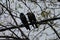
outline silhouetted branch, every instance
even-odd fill
[[[11,29],[20,28],[18,27],[15,26],[7,28],[3,29],[0,29],[0,32]],[[20,26],[22,26],[21,24]]]
[[[10,10],[4,6],[4,5],[0,3],[0,5],[6,9],[7,10],[14,21],[16,23],[17,27],[19,30],[22,34],[23,35],[29,40],[29,39],[23,32],[20,28],[18,28],[18,25],[16,21],[11,12],[11,10]]]
[[[58,37],[60,40],[60,36],[59,36],[57,31],[54,29],[52,25],[48,23],[49,26],[51,27]]]
[[[51,18],[44,20],[39,21],[42,22],[52,21],[60,19],[60,17],[55,17],[57,18]]]
[[[22,4],[23,2],[25,6],[32,12],[30,8],[28,7],[26,3],[21,0]]]
[[[34,36],[33,40],[42,32],[46,29],[48,29],[44,27],[41,31]]]
[[[9,31],[13,33],[17,38],[19,38],[10,28]],[[0,26],[5,27],[7,30],[7,27],[1,24],[0,25]]]
[[[22,40],[20,38],[9,36],[0,36],[0,38],[9,38],[18,39]]]
[[[25,26],[23,24],[18,26],[18,24],[17,23],[10,10],[6,8],[3,4],[0,3],[0,5],[6,9],[9,13],[16,24],[16,26],[13,25],[13,27],[2,29],[0,29],[0,31],[3,31],[13,29],[18,28],[24,36],[29,40],[29,38],[25,35],[21,29],[19,29],[19,28]],[[52,21],[60,19],[60,17],[56,17],[58,18],[52,18],[44,20],[43,20],[40,21],[32,24],[39,24],[41,25],[42,24],[47,24],[47,23],[44,22],[51,21]],[[60,40],[60,38],[57,32],[52,26],[51,24],[48,24],[50,26],[54,31],[58,37]],[[26,5],[27,4],[23,2],[29,9],[31,12],[32,12],[30,8]],[[28,24],[31,25],[31,23]]]
[[[41,11],[43,11],[41,6],[35,1],[31,1],[33,0],[30,1],[35,3],[40,7]]]
[[[11,38],[15,40],[28,40],[26,39],[22,38],[24,39],[20,38],[22,39],[16,37],[8,36],[0,36],[0,38]]]
[[[45,23],[44,22],[56,20],[60,19],[60,17],[56,17],[58,18],[49,18],[51,19],[42,20],[38,22],[37,21],[36,24],[41,24],[39,25],[43,24],[47,24]],[[4,29],[0,29],[0,31],[3,31],[11,29],[20,28],[25,26],[22,24],[17,27],[13,25],[13,27],[11,27]],[[30,22],[29,25],[31,25]],[[34,24],[35,24],[35,23],[34,23]]]

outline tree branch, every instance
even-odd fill
[[[0,36],[0,38],[12,38],[18,40],[27,40],[23,38],[24,39],[16,38],[18,37],[6,36]]]
[[[23,32],[18,26],[18,25],[11,12],[11,11],[2,4],[0,2],[0,5],[6,9],[9,13],[12,18],[16,24],[19,30],[22,34],[23,35],[27,38],[25,39],[28,39],[29,40],[29,39]]]
[[[52,25],[48,23],[49,26],[51,27],[58,37],[60,40],[60,36],[59,36],[57,31],[54,29]]]
[[[52,18],[44,20],[42,20],[38,22],[37,21],[36,24],[41,24],[39,25],[43,24],[47,24],[43,22],[52,21],[60,19],[60,17],[57,18]],[[3,31],[11,29],[20,28],[25,26],[22,24],[17,27],[13,25],[13,27],[11,27],[4,29],[0,29],[0,31]],[[31,23],[28,24],[31,25]],[[34,23],[34,24],[35,24],[35,23]]]
[[[9,31],[13,33],[17,38],[19,38],[10,28]],[[0,26],[5,27],[7,30],[7,27],[1,24],[0,25]]]

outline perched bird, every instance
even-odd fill
[[[26,18],[24,14],[22,13],[20,13],[20,18],[23,24],[26,28],[27,29],[29,29],[30,30],[27,19]]]
[[[36,19],[34,14],[30,12],[28,12],[27,15],[30,22],[34,28],[39,28],[38,27],[37,24],[32,24],[35,23],[36,23],[37,20]],[[33,26],[35,25],[35,27]]]

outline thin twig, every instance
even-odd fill
[[[30,1],[35,3],[40,7],[41,11],[43,11],[42,8],[38,3],[39,2],[34,1]]]
[[[9,30],[18,38],[19,38],[10,28]],[[1,26],[7,28],[7,27],[1,24],[0,25]]]
[[[0,36],[0,38],[11,38],[18,39],[23,40],[21,39],[16,37],[8,36]]]
[[[18,28],[18,26],[18,24],[17,23],[10,10],[6,8],[3,4],[0,3],[0,5],[6,9],[9,13],[12,18],[16,24]],[[23,35],[27,38],[25,39],[28,39],[29,40],[29,39],[23,32],[19,27],[18,30],[19,28],[19,30],[22,34]]]
[[[25,6],[32,12],[30,8],[28,7],[26,3],[21,0],[22,4],[23,2]]]

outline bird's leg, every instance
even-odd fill
[[[35,24],[34,26],[34,22],[31,23],[34,29],[36,29]]]
[[[34,24],[33,23],[32,27],[33,26],[35,30],[36,28]]]

